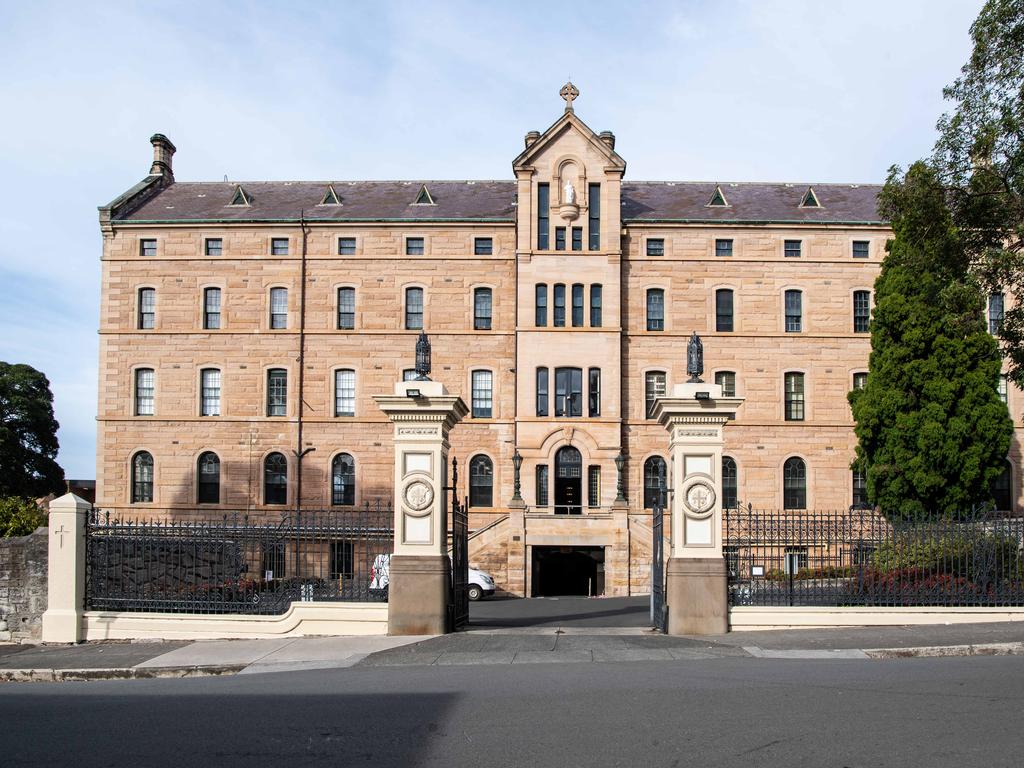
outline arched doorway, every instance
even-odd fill
[[[565,446],[558,450],[555,456],[555,514],[582,514],[582,457],[579,451],[571,446]]]

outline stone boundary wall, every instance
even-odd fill
[[[48,538],[47,529],[43,527],[28,535],[20,537],[0,538],[0,642],[37,643],[41,641],[42,623],[41,617],[47,606]]]

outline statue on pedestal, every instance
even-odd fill
[[[703,351],[703,346],[699,336],[693,332],[688,343],[687,354],[687,372],[689,375],[688,383],[704,383],[700,376],[704,372]]]

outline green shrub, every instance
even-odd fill
[[[965,531],[956,535],[949,534],[933,537],[926,532],[921,535],[905,534],[893,541],[880,544],[872,556],[872,564],[879,572],[890,572],[911,569],[921,569],[925,571],[974,578],[984,571],[990,576],[1013,578],[1019,573],[1021,566],[1019,543],[1011,537],[993,533]]]
[[[5,497],[0,499],[0,537],[13,537],[26,535],[47,524],[46,514],[32,500],[16,497]]]

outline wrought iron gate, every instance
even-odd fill
[[[452,484],[448,490],[452,493],[451,512],[451,552],[452,570],[451,589],[449,601],[449,625],[452,631],[463,628],[468,622],[469,614],[468,573],[469,564],[468,551],[468,499],[459,500],[458,491],[458,483],[457,460],[452,459]]]
[[[664,543],[664,504],[665,492],[663,488],[657,495],[653,508],[652,525],[653,534],[652,549],[650,618],[652,627],[664,632],[667,626],[667,614],[665,602]]]

